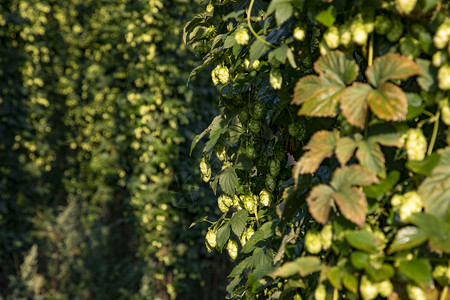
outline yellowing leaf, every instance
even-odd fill
[[[341,166],[345,166],[346,164],[350,159],[352,157],[357,146],[357,144],[352,138],[348,137],[343,137],[338,140],[336,147],[336,156],[341,165]]]
[[[331,180],[331,185],[335,190],[339,190],[343,186],[349,185],[352,186],[356,185],[359,186],[364,186],[369,185],[374,183],[378,183],[378,180],[375,174],[367,169],[362,167],[358,165],[351,165],[338,169],[334,172],[332,182]]]
[[[367,168],[372,171],[378,175],[382,178],[386,178],[385,162],[385,158],[383,153],[381,150],[380,146],[376,143],[372,141],[368,140],[369,141],[363,140],[358,143],[358,152],[357,150],[356,155],[361,165]]]
[[[395,85],[391,83],[385,83],[378,89],[373,90],[369,93],[367,98],[370,107],[374,114],[381,119],[388,121],[398,121],[405,120],[408,109],[408,104],[406,96],[402,89]]]
[[[355,80],[357,76],[358,72],[358,67],[354,60],[350,58],[343,53],[339,51],[334,51],[320,57],[315,63],[314,68],[317,73],[321,75],[325,75],[334,81],[342,85],[349,84]]]
[[[368,94],[373,90],[370,85],[356,82],[353,85],[347,88],[341,93],[339,94],[339,98],[341,105],[342,113],[349,123],[354,126],[363,129],[365,125],[365,120],[366,120],[368,104],[366,99]]]
[[[375,59],[372,67],[369,67],[366,71],[366,75],[369,81],[373,86],[378,87],[382,86],[385,82],[389,80],[402,79],[406,79],[412,76],[417,75],[424,71],[419,67],[411,60],[405,57],[398,54],[392,54],[390,53]]]
[[[300,79],[297,83],[294,92],[292,104],[303,105],[297,114],[302,115],[320,117],[332,117],[336,115],[338,100],[336,95],[345,87],[327,77],[320,77],[313,75],[309,75]]]
[[[364,223],[367,211],[367,203],[365,195],[361,190],[355,187],[343,186],[340,191],[334,194],[333,197],[339,208],[341,212],[345,218],[360,226],[362,226]]]
[[[332,196],[334,191],[330,186],[321,184],[314,187],[311,191],[307,199],[308,207],[309,205],[309,210],[314,219],[318,222],[324,224],[327,222],[331,206],[333,202]]]
[[[324,159],[331,157],[334,151],[337,142],[339,138],[339,134],[336,130],[330,131],[324,130],[317,132],[313,135],[308,143],[304,148],[304,150],[310,150],[304,154],[294,168],[300,168],[299,174],[312,173],[316,171]]]

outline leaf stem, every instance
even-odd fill
[[[337,289],[335,288],[334,287],[332,300],[338,300],[339,298],[339,294]]]
[[[445,286],[442,291],[441,293],[440,300],[445,300],[448,293],[448,286]]]
[[[247,16],[247,20],[248,26],[252,34],[259,40],[265,44],[269,46],[274,48],[274,45],[273,45],[262,38],[258,35],[251,25],[251,14],[252,10],[255,0],[251,0],[249,7]]]
[[[368,59],[368,67],[371,67],[373,63],[373,49],[374,37],[374,33],[372,32],[370,36],[369,46]]]
[[[431,155],[431,154],[433,150],[437,135],[439,126],[440,111],[438,111],[436,115],[436,119],[434,120],[434,124],[433,133],[430,142],[428,150],[427,155]]]

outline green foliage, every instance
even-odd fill
[[[214,192],[234,198],[234,204],[223,210],[224,214],[210,228],[220,236],[220,252],[227,239],[240,241],[239,251],[227,290],[229,299],[301,299],[376,298],[425,299],[446,298],[447,289],[441,275],[449,270],[450,197],[447,190],[449,141],[448,72],[450,5],[445,1],[400,1],[225,0],[210,2],[208,11],[190,21],[184,31],[185,40],[204,58],[202,64],[191,72],[192,77],[207,65],[226,72],[226,80],[217,80],[218,72],[213,72],[212,81],[220,93],[220,113],[207,130],[194,141],[193,148],[200,139],[209,137],[203,150],[204,160],[214,160],[213,147],[224,148],[227,156],[210,175],[209,181]],[[246,228],[256,231],[249,240],[243,239],[246,229],[231,232],[236,214],[247,210]],[[245,43],[234,38],[244,27],[252,33]],[[247,168],[237,168],[242,156],[249,162]],[[199,27],[211,29],[209,35],[197,35]],[[228,170],[234,170],[233,176],[222,177]],[[272,201],[266,206],[267,194]]]
[[[188,159],[188,142],[212,117],[214,109],[211,99],[215,91],[205,87],[201,77],[187,88],[186,78],[195,63],[180,41],[181,28],[197,7],[197,1],[76,1],[12,0],[0,4],[0,171],[0,265],[0,289],[2,296],[59,299],[145,299],[159,297],[163,299],[198,299],[190,290],[196,290],[213,299],[224,287],[216,284],[222,276],[223,260],[209,255],[200,240],[206,230],[205,226],[185,232],[192,221],[206,214],[213,216],[217,213],[211,204],[213,196],[200,182],[195,161]]]

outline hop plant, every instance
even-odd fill
[[[383,15],[379,15],[376,17],[375,26],[375,30],[377,34],[384,35],[391,29],[392,25],[392,23],[388,17]]]
[[[415,160],[420,161],[424,159],[425,157],[427,147],[427,143],[426,139],[421,130],[422,129],[410,129],[407,134],[406,141],[406,148],[408,160]]]
[[[227,244],[227,251],[229,255],[233,260],[236,259],[236,258],[238,254],[238,246],[237,242],[231,239],[230,239]]]
[[[247,45],[250,38],[249,34],[248,33],[247,29],[243,28],[238,28],[235,33],[235,40],[237,44],[242,45]]]
[[[364,45],[367,43],[368,37],[368,33],[366,29],[366,27],[362,22],[358,21],[354,21],[351,26],[352,37],[352,41],[359,45]]]
[[[446,286],[450,284],[450,270],[447,266],[443,265],[437,265],[434,269],[432,273],[433,278],[442,286]]]
[[[374,299],[378,296],[379,290],[378,291],[378,286],[370,280],[369,279],[366,275],[361,276],[360,289],[360,293],[363,299],[366,300],[370,300]]]
[[[450,63],[446,63],[439,68],[437,76],[438,80],[438,87],[443,90],[450,90]]]
[[[388,33],[386,35],[387,39],[391,42],[393,43],[399,40],[403,33],[404,26],[402,22],[399,18],[394,18],[392,21],[392,26]]]
[[[323,227],[320,233],[321,240],[324,251],[325,250],[329,249],[331,247],[333,234],[332,230],[332,226],[331,224],[327,224],[327,225]]]
[[[317,288],[316,288],[314,292],[314,296],[316,300],[325,300],[326,298],[326,286],[322,284],[319,284]]]
[[[442,65],[447,61],[448,57],[447,53],[444,51],[438,51],[434,53],[432,57],[432,64],[437,68],[438,68]]]
[[[276,187],[276,183],[274,178],[269,174],[267,174],[265,182],[266,188],[268,191],[272,192],[274,191]]]
[[[218,197],[218,205],[220,210],[225,213],[226,212],[230,209],[229,208],[233,207],[233,199],[229,196],[225,194],[222,194],[222,195]]]
[[[450,18],[447,18],[438,28],[433,38],[433,42],[436,48],[439,49],[443,49],[447,44],[449,40],[450,36]]]
[[[256,206],[256,200],[254,196],[252,195],[246,195],[242,197],[242,199],[244,206],[245,210],[252,213],[255,212]]]
[[[242,207],[240,203],[240,199],[236,194],[233,199],[233,206],[235,209],[240,210],[242,209]]]
[[[322,242],[320,233],[315,231],[309,231],[305,236],[305,246],[307,251],[312,254],[318,254],[322,249]]]
[[[210,3],[209,3],[206,8],[206,12],[210,13],[213,12],[214,8],[214,6]]]
[[[203,157],[200,163],[200,170],[202,175],[202,179],[206,182],[207,182],[210,180],[211,174],[211,169],[209,164],[205,157]]]
[[[226,158],[226,150],[224,146],[222,145],[216,145],[215,149],[215,153],[217,157],[220,161],[224,161]]]
[[[280,162],[278,160],[274,159],[271,159],[269,163],[269,168],[270,174],[274,177],[278,176],[278,175],[280,171]]]
[[[383,297],[388,297],[393,291],[393,285],[390,280],[385,280],[376,284],[378,292]]]
[[[424,290],[418,286],[410,284],[408,284],[407,287],[407,293],[410,300],[426,300],[427,298]]]
[[[403,197],[403,200],[399,210],[400,219],[402,222],[406,221],[413,213],[417,213],[422,211],[423,206],[423,202],[422,199],[416,191],[406,193]]]
[[[296,40],[301,41],[305,38],[306,33],[304,28],[300,27],[296,27],[294,30],[293,35]]]
[[[352,34],[350,26],[347,22],[339,27],[340,43],[341,46],[347,47],[349,46],[352,40]]]
[[[256,119],[261,119],[265,114],[265,109],[263,104],[259,102],[256,102],[254,106],[253,105],[252,116]]]
[[[399,194],[395,194],[391,199],[391,205],[394,207],[399,207],[403,202],[403,196]]]
[[[266,189],[262,189],[259,195],[259,197],[261,205],[266,206],[270,206],[271,200],[271,195]]]
[[[252,227],[248,227],[244,233],[242,235],[240,239],[241,245],[244,246],[248,240],[252,237],[255,232],[253,228]]]
[[[217,74],[216,72],[217,77],[222,84],[225,84],[229,82],[230,77],[228,68],[226,66],[222,66],[217,69]]]
[[[323,37],[326,43],[330,49],[335,49],[339,47],[340,41],[340,35],[339,30],[336,26],[332,26],[324,33]]]
[[[261,122],[259,120],[255,119],[251,119],[250,123],[249,124],[249,128],[251,132],[255,134],[259,133],[259,132],[261,128]]]
[[[413,60],[419,56],[421,52],[419,41],[412,37],[413,36],[407,35],[409,36],[402,37],[400,40],[400,52],[405,56]]]
[[[214,85],[218,85],[220,81],[219,80],[218,76],[217,75],[217,71],[219,67],[219,66],[214,69],[213,70],[211,73],[211,77]]]
[[[216,231],[211,228],[209,228],[207,233],[206,236],[206,244],[208,251],[212,252],[211,251],[216,247]]]
[[[442,120],[446,125],[450,126],[450,109],[449,102],[448,98],[444,98],[446,99],[441,100],[439,104],[441,111],[441,118]]]
[[[396,8],[399,13],[407,15],[411,13],[416,5],[417,1],[418,0],[395,0],[395,2]]]
[[[272,87],[272,88],[276,90],[281,89],[282,85],[282,81],[283,79],[281,74],[279,70],[277,69],[272,69],[270,73],[270,75],[269,80]]]

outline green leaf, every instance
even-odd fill
[[[294,168],[299,168],[299,174],[312,173],[316,171],[324,159],[332,156],[338,140],[339,138],[339,134],[337,130],[331,131],[322,130],[315,133],[311,138],[308,143],[303,149],[307,151],[301,158]]]
[[[292,104],[302,105],[301,109],[297,112],[300,115],[319,117],[335,117],[338,103],[338,94],[346,87],[330,79],[329,77],[323,76],[319,77],[315,75],[307,75],[300,79],[295,86]]]
[[[363,269],[367,266],[370,259],[370,257],[367,253],[359,251],[353,251],[350,256],[350,260],[352,264],[355,268],[359,270]]]
[[[221,135],[227,131],[228,127],[226,120],[225,120],[221,118],[216,122],[214,122],[215,118],[213,121],[214,123],[215,124],[211,123],[210,128],[209,140],[205,143],[204,152],[208,152],[212,150],[214,148],[218,141]]]
[[[418,75],[417,81],[420,87],[427,92],[432,92],[436,91],[437,87],[437,83],[436,79],[437,77],[437,68],[434,67],[429,60],[421,59],[417,59],[416,62],[419,67],[425,71]]]
[[[340,267],[334,266],[328,271],[327,276],[329,281],[336,289],[341,290],[342,288],[342,271]]]
[[[419,193],[423,200],[426,212],[429,213],[446,222],[450,221],[450,149],[448,147],[437,152],[440,154],[440,160],[436,167],[432,170],[431,175],[423,181],[419,188]]]
[[[427,236],[429,240],[429,247],[434,251],[438,253],[450,253],[450,224],[449,224],[433,215],[424,213],[416,213],[409,217],[409,221],[413,224],[417,226]]]
[[[273,278],[278,277],[282,277],[284,278],[289,277],[298,273],[303,277],[315,272],[320,271],[322,266],[319,258],[311,256],[304,256],[306,257],[301,257],[292,262],[288,262],[284,264],[274,271],[271,275]]]
[[[408,108],[408,112],[406,116],[406,120],[411,120],[419,116],[425,110],[426,106],[426,104],[423,104],[418,107],[416,107],[409,105]]]
[[[270,48],[270,47],[261,41],[257,39],[250,47],[250,52],[249,56],[250,60],[250,65],[256,60],[258,59],[267,52]],[[265,36],[259,36],[264,39],[265,39]]]
[[[339,99],[341,104],[342,113],[348,122],[352,125],[361,129],[363,129],[365,125],[365,121],[367,116],[368,103],[367,97],[373,89],[370,85],[357,82],[356,81],[353,85],[347,88],[339,95]]]
[[[271,14],[275,11],[275,18],[277,22],[278,27],[279,27],[287,20],[292,16],[293,12],[293,8],[292,4],[293,0],[272,0],[268,7],[266,16],[267,15],[268,16]]]
[[[380,242],[380,241],[377,236],[376,237],[373,233],[363,230],[365,231],[354,231],[348,232],[344,235],[346,239],[353,248],[367,252],[372,253],[376,253],[377,251],[377,246]]]
[[[387,82],[377,89],[373,90],[368,94],[367,98],[370,108],[378,118],[388,121],[398,121],[405,120],[407,114],[408,108],[408,104],[406,96],[402,89],[395,85],[391,83]]]
[[[267,263],[256,268],[255,269],[249,276],[247,281],[247,285],[251,288],[253,292],[257,292],[257,288],[260,286],[259,279],[272,272],[273,272],[274,268],[271,261]]]
[[[417,247],[424,243],[428,238],[425,232],[416,227],[412,226],[408,226],[400,229],[397,233],[392,243],[389,248],[388,253],[389,254],[399,251],[406,250]]]
[[[267,222],[263,224],[259,230],[258,229],[247,242],[243,248],[241,252],[244,253],[249,253],[253,251],[262,242],[266,239],[272,236],[273,231],[272,229],[273,223],[271,222]]]
[[[286,62],[287,54],[287,53],[289,49],[287,45],[286,44],[282,44],[281,46],[271,51],[268,55],[269,61],[271,61],[274,59],[283,64]]]
[[[424,284],[429,287],[432,283],[431,265],[428,259],[422,258],[420,259],[416,258],[412,260],[402,260],[399,265],[399,271],[404,275],[419,284]]]
[[[207,221],[208,217],[209,216],[205,216],[201,218],[191,223],[191,224],[188,229],[189,229],[198,224],[202,222]]]
[[[366,75],[369,81],[372,85],[376,87],[380,87],[389,80],[406,79],[412,76],[417,75],[424,71],[411,60],[399,54],[390,53],[383,56],[379,57],[374,60],[373,66],[369,67],[366,71]]]
[[[363,190],[367,197],[371,198],[376,199],[379,201],[385,196],[387,192],[393,189],[393,188],[400,178],[400,172],[399,172],[395,170],[389,173],[386,179],[379,183],[380,184],[371,185],[363,187]]]
[[[340,188],[339,192],[336,192],[333,196],[334,199],[345,218],[360,226],[364,224],[365,217],[367,213],[367,203],[366,198],[363,192],[357,187],[344,186]]]
[[[309,210],[314,219],[318,222],[324,224],[327,222],[330,211],[331,206],[333,202],[333,198],[334,190],[327,185],[321,184],[314,187],[311,191],[307,199]]]
[[[234,168],[232,167],[227,167],[220,175],[219,179],[219,183],[222,190],[227,194],[231,196],[235,195],[236,186],[237,188],[238,180],[237,175]]]
[[[411,106],[415,107],[419,107],[423,102],[422,98],[416,93],[406,93],[406,96],[408,101],[408,105]]]
[[[355,275],[347,273],[346,273],[343,278],[343,283],[345,288],[349,290],[353,293],[356,294],[358,293],[358,279]]]
[[[335,82],[343,85],[347,85],[353,82],[356,78],[358,74],[359,69],[355,61],[350,57],[339,51],[334,51],[318,58],[314,65],[315,71],[321,76],[325,76],[329,78]]]
[[[424,0],[423,2],[423,4],[424,2],[422,11],[425,12],[426,12],[434,8],[439,2],[439,0]]]
[[[287,51],[286,55],[290,64],[292,68],[296,69],[297,68],[297,64],[296,64],[294,55],[289,47],[288,49],[287,47]]]
[[[440,155],[437,153],[432,153],[431,155],[427,156],[424,160],[420,161],[413,161],[411,160],[406,163],[406,167],[410,170],[418,174],[429,176],[431,176],[433,170],[438,164],[440,160]]]
[[[388,279],[394,276],[395,272],[394,268],[391,265],[387,264],[382,264],[382,266],[378,268],[376,268],[372,265],[368,265],[365,269],[366,273],[370,276],[372,280],[376,282],[380,282]]]
[[[228,35],[224,42],[224,44],[223,48],[226,49],[234,47],[236,44],[235,38],[235,34],[232,34]]]
[[[357,144],[352,138],[348,137],[342,137],[337,141],[335,152],[336,152],[336,156],[341,165],[341,166],[345,166],[350,159],[353,155],[357,146]]]
[[[360,166],[355,164],[356,165],[352,165],[337,169],[333,174],[333,178],[331,182],[331,186],[336,190],[340,190],[342,186],[364,186],[379,182],[375,174],[364,168]]]
[[[358,149],[356,153],[356,156],[361,164],[363,166],[367,168],[377,174],[381,178],[386,178],[385,162],[385,158],[383,153],[381,150],[380,146],[376,143],[372,141],[368,140],[364,140],[359,142],[358,143]]]
[[[248,213],[246,210],[242,209],[234,213],[230,221],[230,225],[232,230],[236,235],[236,236],[240,237],[246,225],[248,217]]]
[[[321,23],[327,27],[331,27],[334,23],[335,22],[337,13],[333,5],[330,5],[327,9],[322,11],[318,14],[317,14],[315,18],[316,20],[317,21]]]
[[[244,170],[249,172],[252,170],[253,166],[253,164],[250,158],[249,158],[244,154],[240,154],[237,158],[235,163],[234,165],[235,169]]]
[[[228,223],[218,229],[216,237],[216,241],[217,247],[219,250],[221,252],[224,246],[227,242],[230,236],[230,227]]]
[[[211,131],[212,128],[216,126],[216,124],[220,122],[222,120],[222,116],[220,115],[218,116],[216,116],[211,123],[203,132],[198,135],[194,136],[194,138],[193,138],[190,150],[190,156],[192,153],[192,151],[198,143],[207,133]]]

